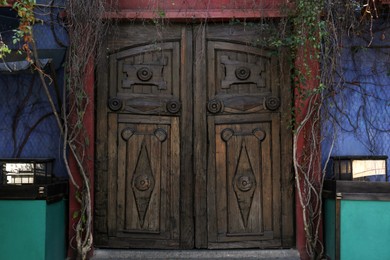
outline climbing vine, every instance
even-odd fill
[[[86,112],[91,103],[86,91],[86,74],[93,75],[93,64],[97,58],[99,47],[105,32],[106,26],[103,20],[106,1],[100,0],[65,0],[60,8],[66,11],[66,19],[62,24],[68,33],[69,43],[65,66],[66,81],[63,93],[64,101],[60,112],[56,107],[54,99],[51,95],[49,89],[52,79],[42,70],[32,28],[36,22],[45,22],[36,18],[35,11],[37,4],[35,0],[15,0],[12,5],[6,0],[1,0],[0,6],[10,6],[16,11],[19,18],[19,27],[13,31],[12,45],[20,46],[18,52],[24,54],[26,59],[39,75],[43,89],[48,99],[63,139],[63,157],[71,184],[75,191],[76,199],[79,204],[79,209],[72,213],[76,224],[73,227],[76,236],[69,242],[77,253],[76,259],[86,259],[92,247],[93,240],[92,231],[92,199],[90,178],[92,174],[86,151],[91,144],[84,126]],[[11,52],[11,48],[0,39],[0,58],[2,59]],[[77,169],[71,168],[68,157],[69,153],[75,162]],[[50,1],[45,7],[52,8],[54,1]]]
[[[296,0],[295,9],[283,20],[287,24],[291,24],[292,29],[288,32],[284,32],[273,43],[289,46],[292,51],[293,73],[292,81],[295,91],[295,99],[293,129],[293,158],[297,196],[301,209],[306,239],[306,249],[309,259],[322,259],[324,255],[324,247],[321,239],[322,211],[322,189],[328,163],[338,137],[342,132],[356,132],[357,136],[370,152],[378,154],[378,146],[374,147],[372,135],[378,137],[382,133],[390,133],[390,127],[386,120],[379,120],[374,111],[381,114],[386,113],[390,98],[384,89],[385,85],[375,78],[386,77],[385,73],[380,73],[373,71],[369,77],[374,78],[374,82],[370,83],[366,76],[356,76],[367,81],[358,80],[351,83],[343,65],[351,56],[352,60],[359,59],[353,51],[349,51],[347,45],[356,42],[364,49],[372,48],[375,41],[383,41],[389,24],[389,7],[374,0],[355,1],[351,0]],[[355,114],[347,110],[349,105],[344,102],[362,102]],[[355,64],[353,73],[360,74],[365,64]],[[358,131],[361,124],[367,132]],[[373,60],[366,60],[367,64],[374,64]],[[356,98],[352,101],[347,95],[352,95]],[[374,84],[376,89],[369,88],[369,84]],[[385,149],[380,150],[384,153],[389,151]],[[364,123],[359,123],[361,116]],[[326,146],[325,150],[320,146]],[[387,52],[382,53],[388,56]]]

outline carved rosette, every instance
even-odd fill
[[[233,185],[233,189],[235,193],[242,220],[245,227],[247,227],[249,215],[253,200],[254,193],[256,188],[256,180],[252,166],[250,160],[246,146],[243,144],[241,148],[239,156],[236,170],[232,181]]]
[[[151,69],[147,67],[142,67],[137,70],[137,76],[139,80],[144,81],[148,81],[153,77],[153,73]]]
[[[246,192],[250,190],[254,185],[255,184],[254,175],[240,175],[238,174],[235,178],[235,184],[238,189],[243,192]]]
[[[135,64],[132,62],[124,62],[122,70],[123,75],[122,86],[124,88],[131,88],[135,85],[143,85],[156,86],[160,90],[167,90],[167,83],[164,77],[164,69],[168,64],[168,57],[160,57],[155,60],[150,61],[140,64]]]
[[[272,96],[265,98],[265,106],[267,109],[272,111],[277,110],[280,106],[280,102],[279,98]]]
[[[259,88],[264,88],[266,85],[266,75],[265,70],[267,59],[262,58],[257,56],[255,63],[250,62],[246,62],[240,61],[226,55],[220,55],[220,63],[224,67],[221,84],[221,89],[227,89],[231,88],[234,84],[255,84]]]
[[[115,97],[110,99],[109,99],[108,103],[108,107],[113,111],[117,111],[121,109],[122,107],[122,102],[119,98]]]
[[[251,70],[247,67],[239,67],[235,70],[235,74],[237,78],[237,79],[242,80],[246,80],[250,77],[251,73]]]
[[[153,182],[153,181],[149,176],[145,175],[140,175],[136,177],[134,181],[134,186],[137,190],[142,191],[148,191],[146,190],[150,189],[151,185]]]
[[[207,105],[207,108],[209,112],[215,114],[221,112],[222,112],[223,108],[223,104],[221,100],[217,99],[213,99],[209,101]]]
[[[153,176],[152,169],[148,153],[146,147],[145,143],[143,143],[138,157],[136,167],[132,177],[131,183],[136,205],[137,207],[139,219],[141,227],[143,227],[145,218],[149,205],[153,190],[155,186],[155,181]]]
[[[166,103],[166,108],[168,112],[172,114],[176,114],[180,111],[181,107],[181,103],[179,101],[175,100],[171,100]]]

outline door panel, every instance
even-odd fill
[[[215,34],[209,32],[206,36],[207,46],[207,88],[208,103],[207,124],[209,139],[209,148],[207,179],[208,227],[208,248],[259,247],[281,246],[280,219],[281,210],[280,189],[280,165],[280,146],[279,79],[277,78],[278,64],[276,57],[269,51],[249,46],[245,43],[237,43],[238,38],[230,37],[229,42],[215,39]]]
[[[137,238],[170,239],[178,241],[179,237],[178,227],[180,222],[179,217],[179,175],[179,149],[178,122],[177,118],[165,118],[155,117],[141,118],[110,114],[110,117],[115,117],[117,129],[110,132],[109,141],[117,144],[117,149],[108,163],[116,168],[117,175],[111,175],[111,182],[116,183],[117,190],[110,193],[117,194],[111,203],[116,206],[116,210],[112,207],[107,218],[115,220],[110,223],[109,230],[111,234]]]
[[[127,248],[268,248],[292,245],[293,229],[285,226],[292,226],[292,193],[289,170],[281,172],[291,167],[291,137],[287,131],[289,100],[288,76],[282,76],[283,61],[272,50],[252,46],[259,34],[248,28],[219,25],[197,27],[174,25],[165,27],[161,39],[152,26],[119,24],[118,37],[110,36],[107,41],[108,58],[101,62],[98,69],[97,144],[95,238],[97,246]]]
[[[280,197],[279,193],[280,185],[276,172],[280,170],[277,165],[273,165],[272,161],[279,160],[279,128],[276,116],[260,116],[256,118],[250,117],[238,122],[227,116],[222,116],[217,120],[209,119],[209,127],[214,131],[210,150],[214,150],[209,157],[210,162],[208,174],[208,198],[209,248],[242,247],[266,247],[271,245],[271,240],[275,245],[280,244],[280,224],[279,220],[280,204],[275,202],[279,201]]]
[[[185,129],[192,129],[192,110],[185,101],[192,99],[192,93],[189,87],[191,74],[191,55],[187,54],[191,47],[191,30],[181,26],[173,26],[163,32],[170,36],[164,42],[156,36],[154,26],[130,25],[118,25],[118,35],[127,34],[122,39],[112,35],[108,37],[105,48],[109,51],[106,59],[100,63],[98,74],[97,150],[96,225],[96,246],[127,248],[193,248],[193,232],[191,171],[184,172],[185,166],[192,168],[191,161],[187,158],[191,155],[192,143],[192,136],[183,134]],[[185,191],[180,187],[188,187]],[[183,161],[188,161],[184,167]]]

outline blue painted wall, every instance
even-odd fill
[[[326,108],[323,112],[323,121],[322,134],[324,138],[322,148],[324,161],[329,153],[334,132],[336,133],[335,145],[331,155],[337,156],[346,155],[386,155],[390,158],[390,32],[388,20],[375,20],[373,40],[368,48],[371,35],[365,34],[358,37],[345,37],[342,44],[343,50],[340,70],[341,74],[340,83],[344,88],[340,91],[336,91],[327,101]],[[390,176],[389,161],[387,175]]]
[[[55,175],[63,177],[67,176],[62,157],[62,141],[59,130],[38,75],[28,72],[23,73],[0,73],[0,158],[11,158],[15,157],[28,158],[55,158]],[[68,40],[59,14],[63,9],[63,1],[54,1],[52,5],[47,5],[52,1],[40,0],[35,10],[36,18],[41,19],[43,23],[37,23],[34,27],[34,36],[39,51],[40,58],[54,58],[57,88],[54,83],[50,85],[50,90],[58,108],[62,95],[62,91],[64,80],[64,70],[62,65]],[[11,12],[8,8],[0,8],[3,16],[0,16],[0,25],[2,40],[17,50],[20,44],[12,45],[13,26],[17,26],[16,14]],[[23,60],[23,56],[11,55],[7,58],[14,60]]]

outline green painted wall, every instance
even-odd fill
[[[386,201],[365,201],[341,200],[341,216],[340,220],[341,234],[340,256],[342,260],[357,260],[361,259],[378,260],[390,259],[390,248],[389,244],[390,240],[390,202]]]
[[[0,200],[0,259],[9,260],[50,260],[65,259],[65,201],[60,201],[55,203],[49,204],[44,200]]]
[[[46,213],[46,260],[63,260],[66,255],[66,237],[65,232],[67,225],[67,214],[66,210],[67,206],[64,200],[48,205]]]
[[[336,213],[335,200],[328,199],[324,199],[324,215],[325,215],[324,219],[325,249],[326,255],[330,257],[331,259],[335,259],[335,242],[336,244],[335,238],[336,240],[335,233],[335,229]]]

